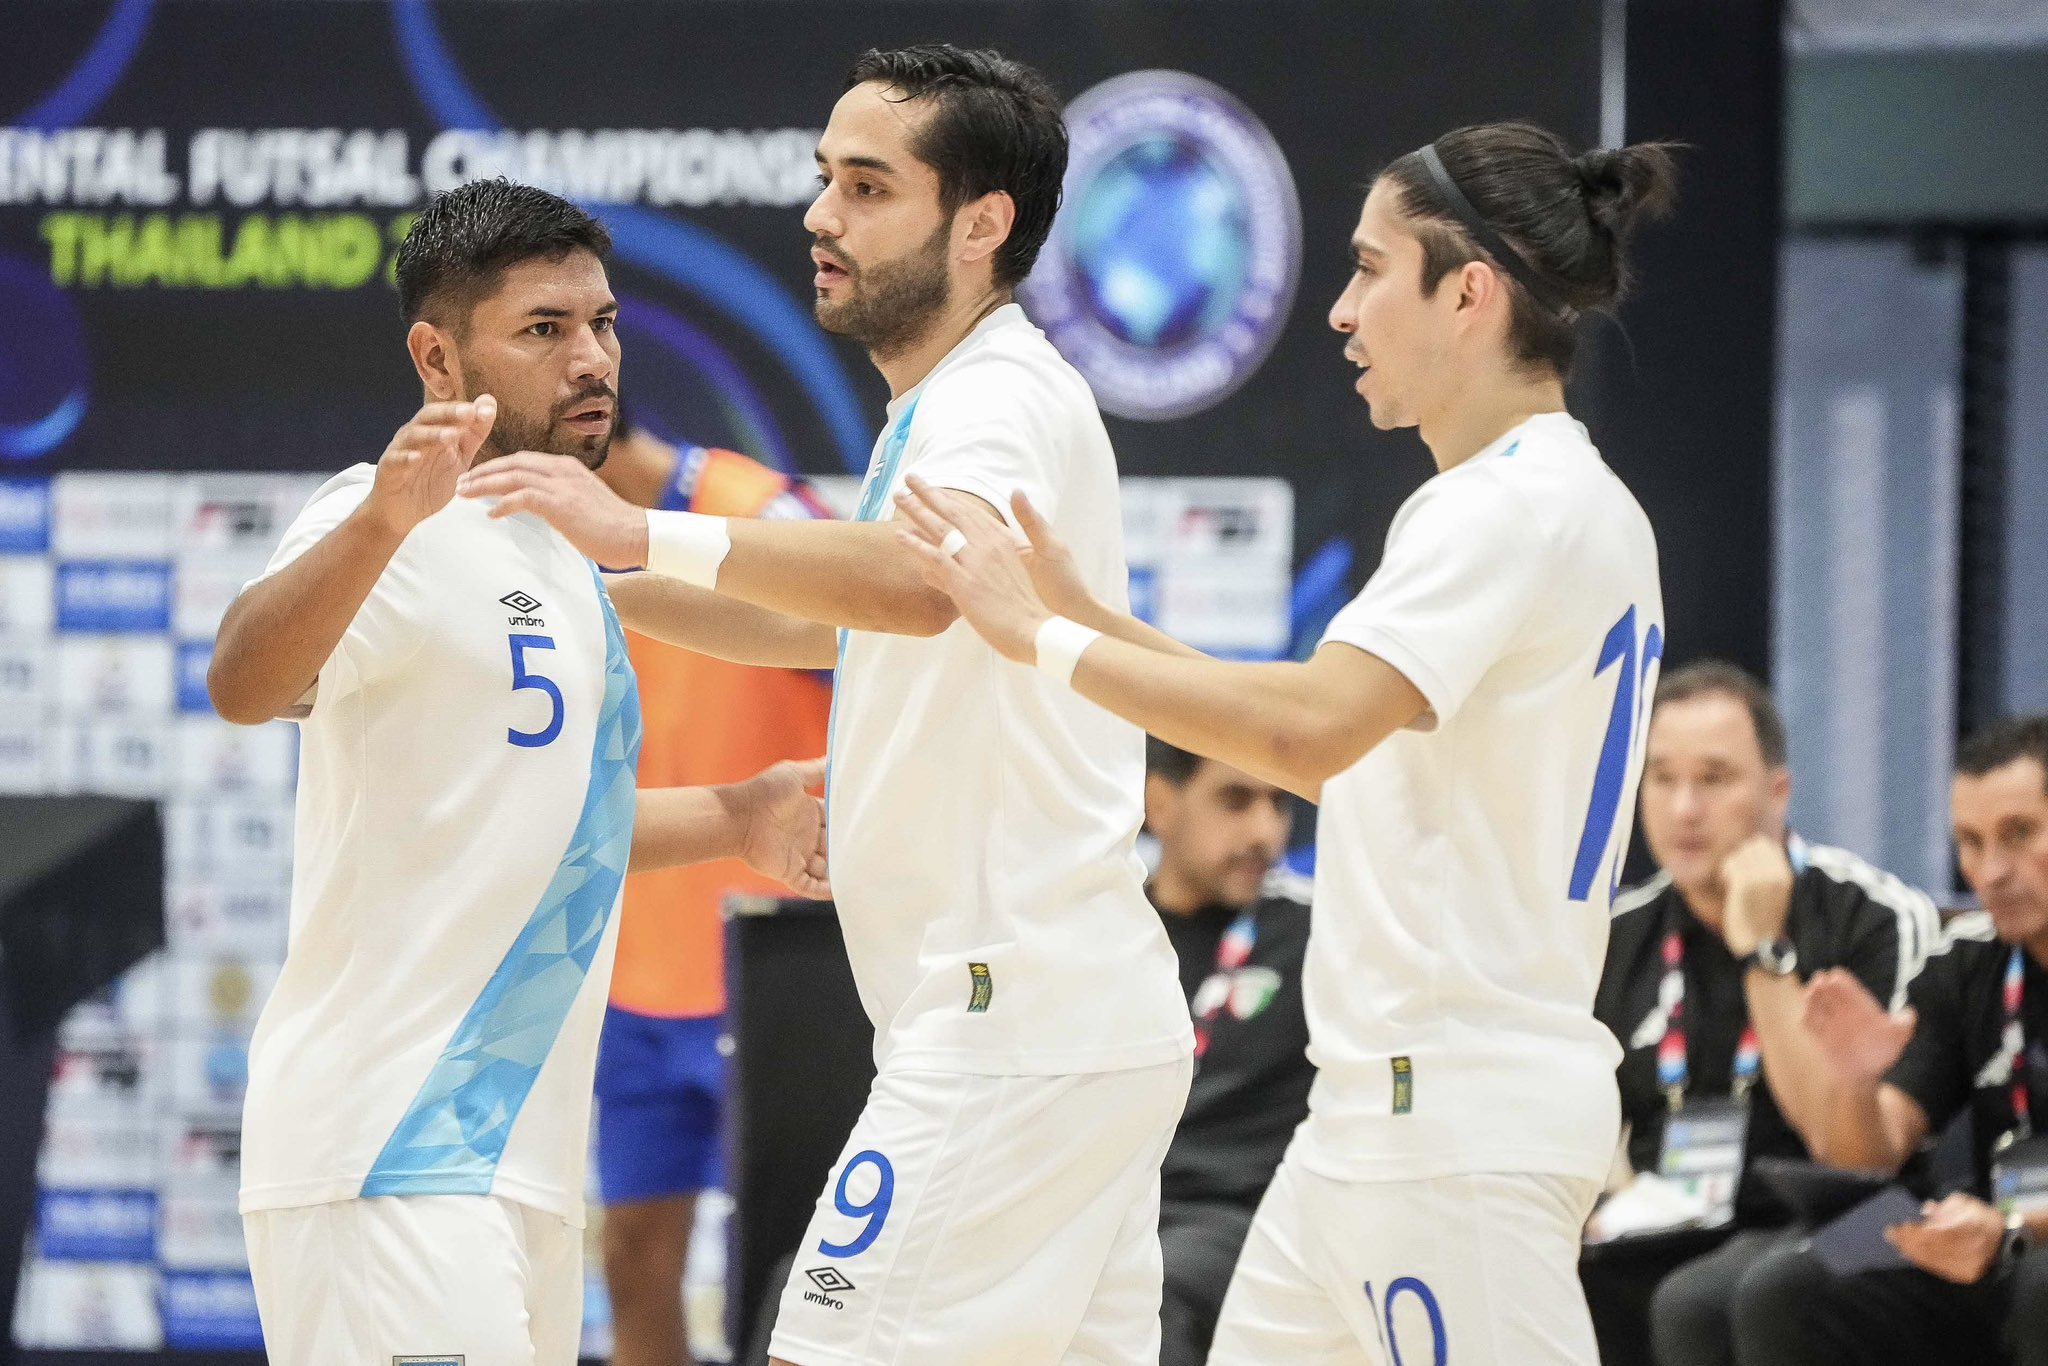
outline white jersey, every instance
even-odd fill
[[[580,1222],[595,1057],[617,933],[616,910],[631,843],[640,715],[622,634],[594,568],[546,524],[525,514],[493,522],[479,502],[457,499],[409,534],[322,670],[303,732],[288,956],[253,1037],[244,1121],[242,1208],[245,1212],[377,1195],[495,1194]],[[325,484],[287,532],[267,572],[276,573],[319,541],[368,496],[375,469],[362,464]]]
[[[1663,613],[1654,535],[1640,507],[1570,416],[1555,412],[1526,421],[1470,460],[1426,481],[1396,515],[1379,569],[1324,636],[1386,660],[1424,695],[1431,713],[1325,784],[1320,812],[1314,922],[1304,977],[1316,1081],[1298,1155],[1311,1170],[1339,1180],[1422,1179],[1489,1171],[1602,1177],[1619,1135],[1615,1039],[1592,1015],[1615,883],[1625,854],[1657,664],[1663,654]]]
[[[1080,1073],[1161,1064],[1190,1054],[1193,1039],[1171,947],[1145,894],[1134,841],[1142,816],[1143,734],[1135,727],[994,652],[961,620],[933,639],[843,631],[835,697],[828,796],[833,887],[855,980],[876,1033],[877,1066],[992,1074]],[[893,401],[862,491],[860,520],[889,519],[905,475],[915,471],[935,485],[974,494],[1008,514],[1012,492],[1022,489],[1059,531],[1096,596],[1122,608],[1128,591],[1114,455],[1088,387],[1014,304],[988,316],[918,387]]]

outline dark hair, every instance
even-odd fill
[[[994,282],[1000,287],[1013,287],[1029,274],[1051,227],[1060,202],[1069,148],[1058,95],[1046,79],[1033,69],[991,50],[967,50],[944,44],[925,44],[887,51],[870,49],[857,60],[847,80],[848,89],[872,81],[898,91],[902,100],[931,100],[934,111],[913,143],[914,154],[938,173],[940,206],[949,215],[969,201],[997,191],[1008,194],[1016,208],[1010,235],[994,256]]]
[[[540,189],[499,178],[473,181],[435,196],[415,220],[397,253],[396,274],[402,316],[408,324],[423,318],[461,328],[474,304],[489,294],[507,268],[536,257],[558,260],[575,250],[586,250],[603,260],[611,248],[611,237],[601,222],[563,198]]]
[[[1160,777],[1177,787],[1184,786],[1198,771],[1204,759],[1148,734],[1147,738],[1146,767],[1148,775]]]
[[[1569,373],[1576,348],[1575,322],[1586,312],[1608,309],[1624,296],[1631,280],[1624,252],[1638,221],[1667,213],[1675,199],[1675,143],[1646,143],[1573,155],[1561,138],[1533,124],[1511,122],[1463,127],[1447,133],[1432,143],[1446,173],[1485,225],[1501,237],[1541,285],[1547,301],[1536,298],[1503,267],[1511,299],[1510,343],[1519,362]],[[1405,215],[1420,222],[1418,233],[1424,252],[1422,287],[1427,296],[1448,272],[1489,255],[1462,223],[1418,150],[1395,160],[1381,174],[1397,187]]]
[[[1787,732],[1780,711],[1768,690],[1754,675],[1734,664],[1716,659],[1689,664],[1662,678],[1656,691],[1654,709],[1708,695],[1728,696],[1744,705],[1750,716],[1762,756],[1769,767],[1784,767],[1788,758]]]
[[[1961,775],[1980,777],[2023,758],[2032,757],[2048,772],[2048,713],[2007,718],[1990,724],[1969,735],[1959,748],[1955,769]]]

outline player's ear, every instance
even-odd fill
[[[960,244],[962,259],[969,263],[978,262],[994,254],[1007,240],[1013,227],[1016,214],[1015,202],[1007,192],[993,191],[963,208],[965,215],[965,235]]]
[[[407,334],[406,343],[417,372],[428,392],[435,401],[453,401],[462,394],[460,373],[449,338],[434,324],[423,319],[413,323]]]

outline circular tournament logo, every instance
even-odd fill
[[[1178,71],[1147,71],[1118,76],[1083,93],[1067,110],[1071,149],[1062,209],[1034,271],[1019,290],[1022,303],[1068,361],[1087,377],[1103,410],[1146,421],[1184,417],[1212,406],[1239,388],[1264,361],[1286,320],[1300,269],[1300,207],[1285,156],[1260,121],[1229,93],[1209,82]]]

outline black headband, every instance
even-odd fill
[[[1527,291],[1540,307],[1567,322],[1576,316],[1576,311],[1563,301],[1543,282],[1526,260],[1483,219],[1446,169],[1433,143],[1421,147],[1416,154],[1428,172],[1445,205],[1480,247]]]

